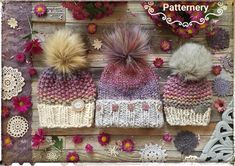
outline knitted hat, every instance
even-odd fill
[[[210,73],[212,65],[212,57],[209,51],[205,47],[198,44],[189,43],[184,45],[177,50],[173,55],[169,63],[170,67],[174,70],[173,74],[169,77],[165,86],[164,87],[164,110],[166,117],[167,122],[171,125],[201,125],[205,126],[209,123],[211,110],[210,108],[212,95],[212,90],[211,83],[205,77]]]
[[[106,35],[105,43],[103,48],[103,52],[108,58],[108,65],[105,67],[98,85],[98,99],[96,103],[96,126],[101,127],[125,127],[146,128],[161,127],[164,123],[162,108],[162,104],[159,98],[159,85],[154,72],[143,58],[149,54],[149,39],[147,34],[141,31],[140,27],[133,27],[121,26],[115,28],[115,31]]]
[[[86,51],[84,48],[84,44],[81,38],[78,34],[74,34],[68,30],[59,30],[48,39],[45,45],[45,54],[46,62],[50,67],[43,72],[40,77],[38,87],[38,102],[37,109],[38,107],[40,125],[43,127],[53,128],[56,127],[64,128],[71,127],[90,127],[93,123],[95,103],[96,90],[95,85],[89,72],[85,70],[88,66],[87,59],[85,55]]]

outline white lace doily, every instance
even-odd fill
[[[2,76],[2,82],[3,94],[2,96],[3,100],[9,100],[13,97],[18,95],[22,90],[22,89],[25,84],[23,76],[22,78],[22,73],[18,71],[19,70],[11,67],[7,67],[5,66],[3,67]]]
[[[59,157],[59,152],[55,150],[51,150],[49,151],[48,151],[46,155],[46,159],[50,161],[57,161]]]
[[[163,148],[157,144],[153,145],[151,144],[147,145],[147,143],[144,148],[140,150],[141,160],[145,162],[153,162],[162,161],[166,161],[166,155],[167,157],[166,151],[165,149],[161,149]]]
[[[28,127],[28,122],[24,117],[18,116],[14,116],[8,121],[7,128],[7,132],[10,136],[15,137],[17,138],[22,137],[27,133],[29,126]]]

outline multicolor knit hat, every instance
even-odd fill
[[[46,62],[50,67],[41,74],[38,86],[38,102],[37,109],[38,107],[40,125],[43,127],[53,128],[57,127],[61,128],[74,127],[89,127],[93,124],[94,115],[96,91],[95,85],[89,72],[85,70],[88,66],[87,58],[85,55],[86,51],[84,48],[84,44],[80,36],[71,32],[68,30],[59,30],[48,39],[45,45],[45,54]]]
[[[173,68],[174,72],[168,79],[166,84],[164,87],[164,110],[166,117],[167,122],[171,125],[179,125],[183,126],[188,125],[201,125],[205,126],[210,122],[212,90],[211,83],[205,78],[211,70],[212,64],[212,56],[208,50],[205,47],[198,44],[189,43],[184,45],[177,50],[173,55],[169,63],[170,67]]]
[[[115,31],[106,35],[105,43],[103,48],[103,52],[108,58],[108,65],[105,67],[98,85],[98,99],[96,103],[96,127],[122,127],[145,128],[161,127],[164,122],[162,108],[162,104],[159,98],[159,85],[157,81],[157,78],[153,70],[148,65],[144,58],[144,57],[148,55],[150,50],[148,43],[150,42],[147,34],[141,31],[140,26],[133,27],[121,26],[115,28]]]

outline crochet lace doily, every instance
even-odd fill
[[[144,148],[140,150],[141,160],[145,162],[153,162],[162,161],[166,161],[167,153],[166,155],[166,151],[165,149],[161,149],[163,148],[157,144],[153,145],[151,144],[147,145],[147,143]]]
[[[7,128],[7,132],[10,136],[20,138],[18,137],[22,137],[27,133],[29,126],[28,127],[28,122],[24,117],[18,116],[14,116],[8,121]]]
[[[59,152],[55,150],[51,150],[47,152],[46,156],[47,160],[51,161],[55,161],[58,160],[59,156]]]
[[[25,84],[23,76],[22,78],[22,73],[18,71],[19,70],[11,67],[7,67],[5,66],[3,67],[2,78],[2,82],[3,94],[2,96],[3,100],[9,100],[13,97],[18,95],[22,90],[22,89]]]

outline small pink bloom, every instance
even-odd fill
[[[74,152],[68,152],[66,157],[66,161],[69,162],[77,162],[81,159],[79,159],[79,154],[78,156],[77,152],[73,151]]]
[[[96,8],[100,8],[102,5],[102,3],[100,2],[95,2],[95,4],[94,4]]]
[[[45,5],[43,4],[37,4],[36,6],[35,4],[34,11],[35,15],[39,16],[37,17],[45,16],[47,13],[47,9]]]
[[[109,144],[110,140],[110,135],[106,133],[102,132],[104,133],[99,134],[98,137],[98,142],[103,146],[107,146],[105,145]]]
[[[163,138],[164,141],[167,142],[171,142],[173,138],[171,134],[167,133],[164,133]]]
[[[28,111],[32,106],[31,97],[29,96],[22,96],[18,97],[19,96],[13,98],[13,103],[14,109],[21,113],[24,113]]]
[[[15,60],[20,63],[26,62],[25,61],[25,54],[21,53],[19,53],[15,56]]]
[[[225,111],[226,109],[226,104],[224,100],[222,99],[218,99],[214,101],[213,106],[217,111],[221,113]]]
[[[37,129],[39,130],[35,133],[36,134],[32,136],[32,147],[36,148],[40,148],[38,147],[45,142],[45,133],[43,129]]]
[[[203,13],[199,11],[195,11],[197,12],[192,12],[190,15],[191,20],[194,21],[198,21],[202,18],[204,18]]]
[[[172,42],[169,40],[163,40],[160,42],[160,46],[161,50],[166,52],[170,50],[171,50],[172,46]]]
[[[133,104],[129,104],[128,106],[128,110],[132,112],[133,110],[134,112],[135,106],[134,104]]]
[[[73,136],[72,140],[74,144],[77,144],[75,145],[79,144],[83,142],[83,138],[81,136],[77,135],[78,136]]]
[[[117,104],[113,104],[112,107],[112,111],[116,112],[117,110],[118,112],[119,106],[118,104]]]
[[[93,146],[89,144],[88,143],[85,147],[85,151],[88,153],[93,153]]]
[[[153,62],[154,66],[157,68],[163,67],[162,66],[164,62],[162,58],[156,58]]]
[[[13,142],[10,136],[6,136],[4,137],[3,138],[3,145],[4,147],[9,149],[10,148],[13,146]]]
[[[2,114],[3,118],[8,118],[10,113],[9,108],[7,106],[3,106],[2,109]]]
[[[212,74],[216,75],[216,76],[220,74],[222,70],[222,67],[219,65],[214,65],[212,68],[212,72],[211,70]]]
[[[30,76],[31,77],[35,76],[37,74],[37,70],[33,67],[31,67],[28,69],[28,73]]]
[[[28,41],[25,45],[25,51],[31,53],[32,55],[35,54],[40,54],[44,51],[43,50],[41,46],[41,44],[38,39],[34,39],[30,41]]]
[[[122,143],[121,147],[122,151],[129,152],[135,151],[134,150],[134,142],[130,139],[126,139],[122,141]]]
[[[147,104],[146,102],[142,104],[142,108],[144,111],[148,111],[150,107],[148,103]]]

